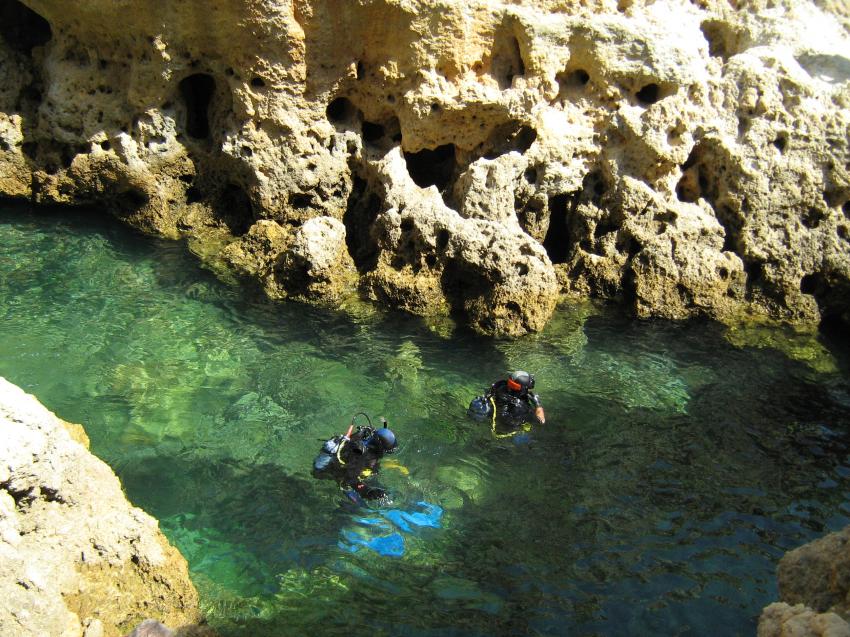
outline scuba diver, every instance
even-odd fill
[[[469,416],[478,421],[491,420],[495,434],[497,424],[511,435],[524,425],[535,422],[545,424],[545,414],[539,396],[531,391],[535,384],[534,376],[524,371],[519,370],[513,372],[506,378],[493,383],[485,395],[476,397],[471,403],[467,412]]]
[[[390,503],[388,493],[383,487],[367,479],[378,473],[380,460],[384,454],[391,454],[397,450],[398,444],[395,434],[387,426],[387,421],[381,418],[382,427],[374,429],[368,415],[359,412],[352,419],[350,427],[345,435],[338,435],[324,442],[318,456],[314,459],[312,473],[315,478],[336,480],[348,498],[357,504],[361,504],[363,500],[379,500],[383,503]],[[368,426],[357,426],[355,431],[355,421],[358,415],[364,415],[369,422]]]

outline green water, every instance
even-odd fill
[[[486,340],[439,323],[356,308],[344,314],[265,301],[253,292],[224,285],[199,265],[182,244],[141,238],[96,211],[49,213],[0,206],[0,372],[67,420],[86,424],[94,452],[118,472],[130,500],[159,519],[163,530],[185,555],[211,623],[224,635],[753,635],[760,608],[777,598],[775,566],[784,551],[850,523],[850,387],[846,341],[809,339],[781,330],[740,330],[731,337],[716,323],[638,322],[621,317],[616,310],[564,305],[544,333],[514,341]],[[392,510],[421,511],[420,501],[442,508],[439,528],[398,526],[376,511],[351,511],[331,482],[313,480],[308,471],[322,439],[343,431],[356,410],[386,416],[401,439],[400,469],[386,468],[381,477],[396,495]],[[525,438],[499,438],[463,416],[470,398],[513,367],[533,371],[549,420]],[[365,538],[396,534],[404,554],[386,557],[344,541],[348,532]]]

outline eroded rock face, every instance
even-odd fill
[[[186,561],[165,539],[153,518],[128,503],[117,478],[108,466],[87,451],[85,434],[77,425],[67,429],[66,424],[21,390],[0,377],[0,585],[0,634],[21,637],[76,637],[101,635],[108,637],[124,635],[145,618],[154,617],[173,627],[184,627],[199,622],[198,596],[189,579]]]
[[[8,80],[0,90],[0,193],[42,202],[103,203],[131,224],[162,236],[215,237],[214,249],[199,252],[260,279],[271,296],[331,303],[355,284],[375,299],[417,314],[456,313],[480,332],[517,334],[544,326],[561,292],[623,299],[641,316],[726,318],[747,309],[812,324],[825,316],[850,317],[850,18],[844,2],[783,0],[733,9],[725,1],[561,0],[369,0],[364,2],[244,0],[151,3],[98,0],[72,6],[57,0],[0,0],[0,69]],[[316,218],[326,229],[318,241],[306,225]]]

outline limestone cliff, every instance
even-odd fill
[[[171,237],[188,236],[206,258],[259,280],[270,297],[336,303],[356,287],[376,300],[418,314],[454,313],[481,332],[517,334],[542,328],[562,292],[622,299],[640,316],[727,318],[747,308],[778,318],[815,323],[825,317],[850,317],[850,12],[844,2],[825,0],[431,0],[214,0],[203,2],[0,0],[0,193],[41,202],[100,203],[144,231]]]
[[[0,598],[0,635],[20,637],[114,637],[125,634],[145,618],[154,617],[175,628],[188,628],[199,621],[198,595],[189,579],[186,561],[165,539],[153,518],[127,502],[118,479],[107,465],[88,452],[86,435],[80,426],[66,424],[21,390],[0,377]]]

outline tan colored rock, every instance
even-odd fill
[[[70,436],[62,421],[17,387],[0,378],[0,528],[0,594],[5,602],[0,606],[0,634],[21,637],[79,637],[83,635],[113,637],[124,634],[145,618],[154,617],[174,627],[196,624],[200,619],[197,594],[189,579],[186,561],[159,531],[156,520],[127,502],[120,484],[111,469]]]
[[[318,303],[336,303],[353,290],[357,277],[355,266],[346,246],[346,230],[342,222],[331,217],[313,217],[307,221],[295,233],[292,244],[283,254],[279,262],[273,269],[273,289],[271,295]]]
[[[781,600],[792,604],[804,604],[819,612],[832,610],[846,616],[850,610],[850,526],[841,531],[827,535],[787,553],[780,562],[777,572]]]
[[[850,637],[850,625],[835,613],[818,613],[801,604],[793,605],[777,602],[766,607],[760,616],[757,633],[757,637]]]
[[[642,316],[727,318],[746,310],[804,323],[850,315],[850,15],[844,3],[822,0],[757,1],[734,9],[724,0],[471,0],[365,0],[361,2],[245,0],[151,3],[97,0],[72,5],[56,0],[7,0],[0,30],[0,68],[7,79],[0,91],[0,194],[46,202],[99,204],[146,232],[169,237],[188,236],[196,254],[259,278],[270,295],[327,303],[350,283],[327,279],[321,266],[304,279],[305,265],[329,251],[299,233],[311,219],[334,218],[346,226],[345,245],[366,294],[409,312],[437,315],[452,312],[481,332],[515,334],[543,327],[560,292],[620,299]],[[432,244],[444,229],[459,237],[435,252]],[[288,241],[260,241],[273,222]]]

